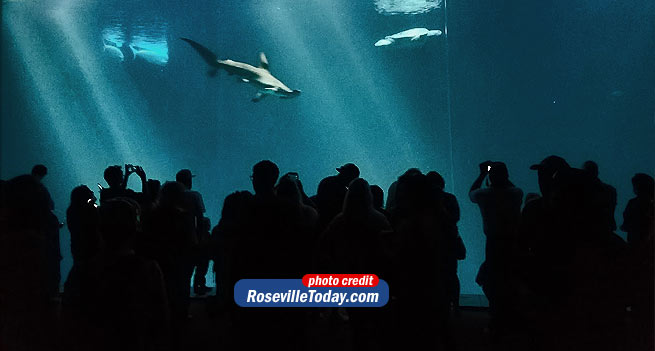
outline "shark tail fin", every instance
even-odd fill
[[[179,38],[186,42],[194,48],[204,60],[208,64],[213,67],[220,68],[220,64],[219,64],[217,56],[210,50],[202,45],[190,39],[186,38]]]

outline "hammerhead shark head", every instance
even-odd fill
[[[260,62],[259,67],[255,67],[249,64],[235,61],[229,59],[221,60],[209,49],[194,41],[186,38],[179,38],[190,44],[212,68],[210,75],[215,76],[219,68],[223,69],[231,75],[236,75],[240,77],[243,82],[253,84],[258,90],[256,95],[251,101],[258,102],[266,96],[271,95],[279,96],[281,98],[292,98],[300,95],[300,90],[293,90],[288,87],[270,73],[267,59],[264,53],[260,53]]]

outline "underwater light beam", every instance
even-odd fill
[[[6,24],[13,38],[20,56],[28,78],[31,82],[30,86],[34,86],[36,91],[34,94],[38,103],[31,107],[41,109],[43,113],[50,121],[49,125],[53,127],[55,131],[54,135],[58,146],[66,159],[72,160],[83,151],[70,145],[80,145],[80,142],[71,142],[68,130],[72,127],[66,124],[66,117],[69,111],[65,110],[65,105],[61,104],[62,98],[57,90],[51,88],[49,83],[52,79],[52,72],[48,71],[49,67],[38,61],[34,58],[48,57],[47,53],[42,51],[41,38],[35,31],[25,13],[26,9],[21,7],[20,9],[5,7],[3,12],[2,19]],[[72,172],[72,176],[79,184],[84,180],[77,166],[68,171]]]
[[[51,12],[52,16],[65,36],[68,45],[88,85],[91,89],[91,94],[96,106],[100,109],[101,116],[113,138],[114,143],[121,159],[134,159],[134,155],[128,142],[132,139],[126,137],[122,130],[118,125],[118,120],[127,121],[126,115],[121,105],[114,100],[113,92],[101,82],[107,80],[103,76],[96,56],[86,47],[86,43],[82,40],[72,20],[68,14],[71,7],[72,1],[67,3],[68,6],[63,6]]]
[[[342,120],[338,123],[350,125],[350,128],[343,129],[348,135],[346,149],[361,152],[365,151],[363,147],[358,141],[356,136],[353,131],[352,122],[344,117],[349,115],[343,108],[339,100],[335,94],[327,92],[339,91],[338,87],[333,86],[329,84],[331,80],[315,67],[319,66],[312,57],[315,57],[309,49],[305,41],[300,34],[299,26],[294,19],[283,11],[279,11],[276,7],[276,5],[272,3],[267,3],[268,7],[256,8],[263,12],[259,17],[271,21],[271,23],[262,23],[262,28],[274,36],[284,38],[287,47],[291,48],[300,54],[296,55],[303,58],[303,65],[307,76],[316,77],[312,82],[315,90],[322,92],[323,102],[330,102],[331,108],[335,115]],[[286,31],[283,36],[276,28],[283,27]],[[362,155],[361,159],[366,159],[366,155]],[[314,115],[313,112],[308,115]],[[271,14],[279,14],[276,16]]]
[[[400,130],[408,132],[409,127],[399,128],[397,121],[393,119],[389,111],[394,110],[410,110],[408,104],[389,106],[389,104],[382,104],[381,101],[391,101],[394,99],[387,95],[380,96],[379,79],[374,79],[371,72],[372,68],[370,64],[372,60],[362,57],[352,41],[352,34],[344,32],[343,25],[335,12],[335,8],[343,8],[346,6],[327,6],[321,2],[322,11],[328,15],[331,23],[339,38],[338,42],[344,44],[349,60],[349,66],[354,67],[358,77],[358,81],[362,82],[367,96],[367,100],[373,104],[388,131],[390,131],[393,138],[392,142],[396,144],[403,153],[406,160],[415,165],[421,164],[407,143],[403,142]],[[361,62],[369,62],[368,66],[364,66]],[[377,69],[376,72],[383,72],[383,69]]]

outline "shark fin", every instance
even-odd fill
[[[411,41],[415,41],[419,39],[420,37],[420,35],[417,35],[413,37],[412,36]]]
[[[264,89],[266,90],[276,92],[280,89],[279,88],[269,87]]]
[[[216,55],[211,51],[209,49],[194,41],[186,38],[179,38],[182,40],[190,44],[200,55],[205,61],[205,62],[211,66],[220,68],[220,64],[218,63],[218,59]]]
[[[240,81],[245,83],[249,83],[251,81],[245,78],[241,78]]]
[[[251,101],[254,102],[258,102],[264,98],[267,95],[261,92],[258,92],[255,96]]]
[[[269,68],[269,64],[267,59],[264,53],[262,51],[260,54],[260,63],[259,67],[268,70]]]

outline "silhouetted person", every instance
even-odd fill
[[[98,253],[102,247],[102,243],[98,229],[98,212],[95,195],[86,185],[81,185],[73,189],[71,196],[71,202],[66,213],[67,224],[71,237],[71,250],[74,264],[81,261],[87,261]]]
[[[317,208],[316,204],[314,202],[305,192],[302,183],[299,178],[299,176],[297,172],[288,172],[282,177],[290,177],[294,182],[298,188],[301,194],[303,204],[304,204],[313,208],[316,210]]]
[[[390,279],[390,293],[398,298],[395,303],[397,314],[394,318],[398,333],[396,346],[409,349],[421,347],[431,348],[438,347],[444,348],[449,346],[448,319],[452,294],[452,249],[457,233],[453,226],[453,222],[443,208],[439,192],[431,185],[427,177],[417,170],[410,170],[398,178],[396,187],[395,204],[391,213],[392,223],[396,238],[393,274]],[[424,284],[420,289],[416,289],[415,282],[421,280]],[[431,277],[426,280],[420,277]]]
[[[81,302],[83,291],[82,278],[89,275],[89,262],[104,248],[99,230],[99,214],[96,202],[96,198],[91,190],[86,185],[80,185],[71,191],[71,203],[67,210],[66,215],[67,225],[71,236],[70,240],[70,244],[73,261],[73,265],[64,284],[63,304],[65,309],[79,311],[86,307]]]
[[[491,318],[490,326],[495,334],[504,332],[511,317],[513,281],[512,272],[515,268],[514,251],[520,217],[523,194],[522,190],[516,187],[510,182],[507,168],[504,163],[487,161],[479,164],[480,174],[471,187],[469,194],[470,199],[479,206],[482,217],[484,233],[486,237],[485,260],[481,266],[476,280],[481,286],[489,301]],[[481,188],[482,182],[489,175],[489,187]]]
[[[118,197],[127,197],[135,200],[141,203],[147,202],[150,198],[149,195],[146,175],[143,169],[139,166],[134,166],[126,163],[125,168],[125,175],[120,166],[116,165],[107,167],[104,172],[104,178],[110,188],[103,188],[100,192],[100,203]],[[128,179],[132,173],[136,173],[141,180],[142,186],[142,193],[137,193],[130,189],[127,189]]]
[[[375,250],[378,246],[379,235],[381,231],[390,229],[390,225],[385,216],[373,207],[372,195],[368,184],[363,178],[357,178],[350,183],[343,206],[343,210],[331,221],[323,234],[323,247],[329,258],[329,271],[334,273],[363,272],[376,267],[368,267],[367,264],[374,264],[366,257],[374,258],[376,254]]]
[[[450,300],[453,307],[459,307],[460,287],[460,282],[457,274],[458,260],[464,260],[466,257],[466,248],[458,231],[457,223],[460,218],[460,209],[456,197],[452,194],[445,191],[445,181],[441,175],[435,171],[431,171],[426,174],[427,179],[436,195],[440,200],[442,208],[450,221],[450,225],[455,234],[454,240],[446,241],[450,242],[451,248],[448,252],[449,258],[450,276],[448,284],[451,288]]]
[[[633,191],[636,197],[630,199],[623,213],[623,223],[620,230],[627,232],[627,242],[632,246],[636,246],[645,240],[648,236],[649,227],[652,227],[654,219],[654,207],[653,202],[655,190],[653,177],[643,173],[637,173],[632,179]]]
[[[396,205],[396,200],[397,186],[398,180],[395,180],[390,186],[387,192],[387,200],[385,208],[388,212],[392,212]],[[418,174],[422,174],[420,170],[416,168],[410,168],[400,176],[407,175]]]
[[[239,278],[235,274],[236,269],[235,266],[237,258],[235,254],[237,240],[242,233],[243,228],[246,224],[248,212],[248,207],[252,200],[252,194],[247,191],[238,191],[227,196],[224,201],[220,219],[218,223],[213,229],[211,235],[211,253],[214,264],[213,269],[216,276],[216,294],[219,304],[230,312],[235,307],[233,295],[233,289],[234,285]]]
[[[372,196],[373,206],[376,210],[384,215],[388,220],[389,218],[389,214],[384,208],[384,192],[382,188],[380,186],[376,185],[371,185],[370,188]]]
[[[598,166],[595,162],[590,160],[584,162],[582,169],[588,174],[591,179],[599,185],[597,193],[592,194],[597,202],[603,205],[604,215],[602,219],[609,229],[613,231],[617,229],[616,221],[614,215],[617,202],[617,193],[614,187],[601,181],[598,176],[599,173]]]
[[[51,210],[42,186],[32,175],[23,175],[11,179],[3,183],[4,198],[0,228],[0,350],[40,350],[55,349],[53,345],[57,323],[51,299],[53,293],[51,251],[51,242],[46,233],[50,224],[47,219]]]
[[[349,184],[342,210],[330,223],[323,234],[321,249],[325,256],[327,269],[330,273],[342,273],[346,274],[356,272],[360,273],[367,272],[376,274],[383,277],[385,276],[382,265],[385,261],[382,256],[382,231],[391,229],[390,225],[385,216],[374,208],[371,191],[368,182],[361,178],[357,178]],[[354,349],[361,349],[365,347],[367,339],[378,339],[380,338],[370,334],[374,327],[377,317],[381,311],[375,311],[360,309],[349,309],[348,313],[353,327]]]
[[[182,339],[189,313],[191,278],[193,270],[192,250],[197,243],[194,231],[194,222],[193,215],[186,211],[185,200],[185,188],[181,183],[168,181],[162,187],[159,202],[152,214],[149,228],[154,247],[154,255],[163,273],[170,307],[172,324],[174,332],[174,344],[179,345]]]
[[[290,240],[295,237],[294,231],[296,227],[285,204],[275,193],[275,185],[279,176],[279,167],[267,159],[254,165],[252,171],[252,185],[255,193],[248,205],[245,222],[236,238],[232,271],[233,279],[256,278],[296,278],[298,273],[290,272],[290,262],[297,262],[299,253],[289,251]],[[259,347],[274,344],[284,348],[292,341],[298,342],[302,327],[298,322],[297,311],[269,308],[265,309],[238,309],[235,316],[240,336],[248,348]],[[252,338],[253,333],[260,338]]]
[[[347,189],[349,183],[360,175],[360,171],[358,167],[350,162],[336,169],[339,175],[326,177],[319,183],[316,196],[316,203],[319,214],[319,228],[324,228],[341,210]]]
[[[626,318],[626,307],[629,303],[627,286],[632,277],[627,276],[626,243],[611,230],[603,219],[606,215],[605,204],[599,202],[595,196],[602,188],[587,172],[577,169],[569,169],[553,174],[551,205],[555,231],[550,233],[548,251],[538,252],[536,269],[530,272],[544,282],[536,293],[534,304],[537,308],[537,329],[541,334],[537,341],[545,350],[568,349],[619,350],[631,348],[624,344],[628,339],[623,337]]]
[[[32,177],[37,181],[41,188],[42,201],[47,204],[49,210],[43,213],[45,226],[45,232],[48,242],[48,255],[49,281],[50,293],[53,298],[59,294],[59,287],[61,279],[60,267],[60,263],[62,259],[61,255],[59,230],[62,225],[59,220],[53,212],[55,207],[54,203],[49,192],[42,182],[43,178],[47,175],[47,168],[43,165],[38,164],[34,166],[31,172]]]
[[[634,345],[631,349],[640,350],[652,350],[655,342],[653,335],[655,316],[655,286],[654,282],[655,272],[655,261],[654,257],[655,249],[654,239],[655,235],[655,225],[653,199],[654,189],[654,180],[649,174],[637,173],[632,179],[633,189],[636,197],[629,200],[623,215],[624,219],[621,229],[627,232],[627,239],[630,250],[629,265],[630,269],[627,275],[629,280],[627,288],[630,292],[631,319],[634,321],[630,327],[631,334]]]
[[[557,230],[554,226],[553,209],[554,194],[552,190],[554,176],[563,172],[568,172],[571,168],[567,162],[562,158],[555,155],[551,155],[542,160],[539,164],[531,165],[530,170],[537,170],[538,182],[541,196],[531,201],[526,203],[522,211],[519,233],[519,243],[525,255],[539,255],[541,250],[547,254],[552,235]]]
[[[176,175],[176,181],[182,184],[185,188],[184,197],[185,208],[194,218],[194,230],[198,247],[205,247],[208,245],[209,237],[210,223],[208,218],[203,215],[206,211],[202,196],[199,192],[192,190],[192,179],[196,175],[192,175],[191,171],[187,169],[182,169]],[[198,249],[196,253],[195,274],[193,280],[193,284],[194,292],[198,295],[203,295],[211,289],[206,286],[206,276],[209,264],[207,256],[201,253]]]
[[[83,306],[75,317],[77,322],[71,332],[73,338],[66,349],[92,350],[163,350],[167,348],[169,333],[169,313],[167,296],[162,273],[157,263],[136,255],[133,248],[134,239],[137,232],[137,222],[138,204],[133,200],[125,198],[117,198],[105,202],[100,208],[100,229],[105,246],[105,250],[91,261],[81,280],[82,284],[81,295]]]

